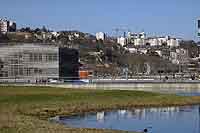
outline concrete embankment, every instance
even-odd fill
[[[92,89],[96,89],[115,90],[139,90],[143,91],[160,92],[174,93],[181,92],[188,93],[192,92],[196,92],[200,93],[200,82],[196,80],[196,81],[178,81],[179,82],[171,81],[164,82],[156,81],[140,81],[122,80],[119,81],[115,80],[97,80],[99,81],[88,82],[90,83],[80,82],[67,83],[51,84],[3,84],[6,86],[12,85],[19,86],[48,86],[52,87],[71,88]]]
[[[119,90],[138,90],[145,91],[162,92],[196,92],[200,92],[200,83],[164,83],[113,83],[115,84],[111,83],[110,84],[106,83],[107,84],[63,84],[49,85],[55,87],[72,88],[79,88],[96,89],[114,90],[116,89]]]

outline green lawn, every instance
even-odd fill
[[[167,95],[147,92],[137,91],[103,90],[94,90],[72,89],[57,88],[45,87],[26,87],[0,86],[0,132],[20,132],[24,133],[29,132],[33,132],[37,133],[44,132],[69,132],[102,133],[113,132],[106,130],[84,129],[76,129],[57,124],[54,124],[47,121],[48,118],[53,116],[60,115],[71,115],[75,113],[82,113],[86,112],[113,109],[125,109],[137,107],[160,106],[170,106],[192,104],[200,104],[200,97],[184,97],[172,95]]]

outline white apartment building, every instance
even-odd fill
[[[146,44],[145,38],[146,40],[146,34],[144,32],[140,33],[134,33],[128,32],[128,42],[130,43],[134,43],[135,46],[141,46]]]
[[[145,32],[142,32],[138,34],[138,38],[145,39],[146,39],[146,35]]]
[[[151,46],[158,46],[159,44],[159,42],[157,38],[148,38],[147,41],[150,45]]]
[[[120,37],[118,38],[117,39],[117,43],[121,45],[121,46],[125,46],[127,43],[127,39],[124,37]]]
[[[171,47],[176,47],[180,46],[180,40],[175,38],[171,38],[171,39],[167,41],[167,45]]]
[[[170,61],[171,60],[173,64],[183,64],[187,62],[188,62],[188,57],[189,59],[188,52],[186,49],[180,48],[182,49],[176,49],[175,51],[171,51],[170,54],[170,59],[171,57]]]
[[[152,37],[145,40],[151,45],[149,46],[161,46],[166,43],[167,45],[168,38],[166,37]]]
[[[5,20],[1,19],[0,22],[0,31],[1,33],[5,33],[8,32],[8,22]]]
[[[6,19],[0,19],[0,33],[13,32],[17,31],[16,30],[16,23],[8,20]]]
[[[170,47],[178,47],[180,44],[180,39],[174,38],[169,37],[171,36],[168,36],[164,37],[154,37],[146,39],[146,40],[150,45],[151,46],[163,46],[161,45],[165,44]]]
[[[96,33],[96,39],[99,40],[103,40],[104,42],[105,38],[105,33],[101,32],[97,32],[99,33]]]
[[[168,36],[164,37],[158,37],[158,41],[159,45],[160,46],[164,44],[167,44],[167,41],[171,38]]]
[[[134,45],[137,46],[142,46],[146,44],[145,41],[146,43],[145,39],[141,38],[136,38],[138,39],[134,39]]]

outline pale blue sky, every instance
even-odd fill
[[[112,34],[112,29],[118,27],[125,27],[137,32],[144,30],[146,32],[151,35],[170,35],[187,39],[196,39],[196,20],[200,15],[200,0],[0,0],[0,17],[6,17],[12,20],[16,21],[19,27],[25,26],[38,27],[45,25],[49,28],[53,30],[70,29],[75,29],[86,32],[94,33],[99,31],[103,31],[107,33]]]

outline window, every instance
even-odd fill
[[[38,55],[39,59],[38,57],[39,60],[37,60],[41,62],[42,60],[42,53],[39,53]]]
[[[53,54],[53,61],[57,61],[58,59],[58,58],[57,54]]]
[[[38,62],[38,57],[37,53],[34,53],[34,62]]]
[[[33,62],[34,60],[34,54],[32,53],[30,53],[30,62]]]

